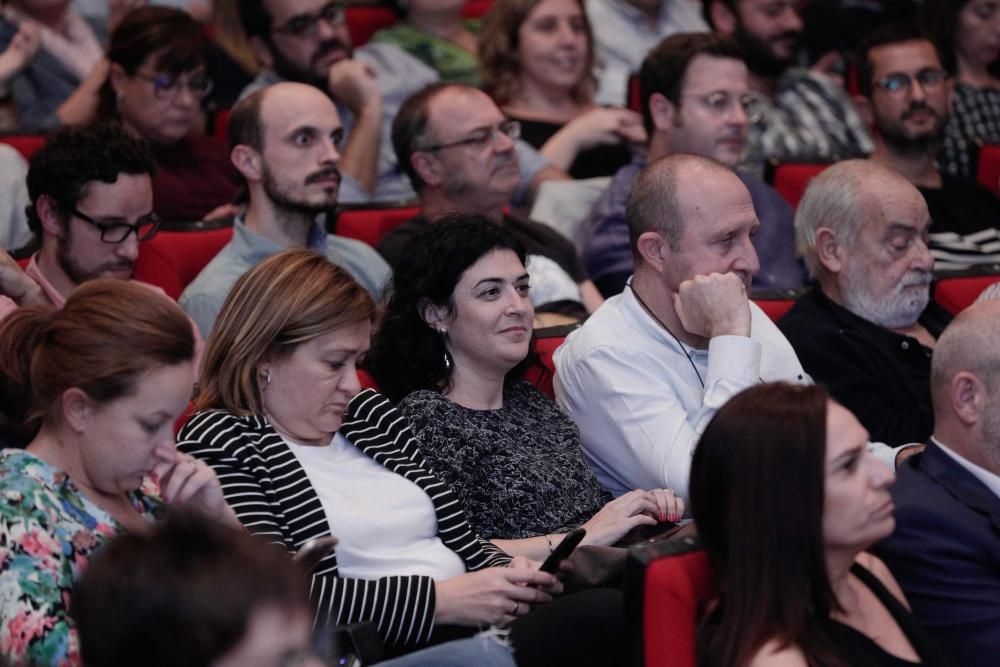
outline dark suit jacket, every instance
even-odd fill
[[[932,442],[924,452],[908,459],[899,467],[897,484],[893,487],[896,524],[895,532],[874,550],[887,564],[903,589],[919,621],[966,666],[995,665],[1000,658],[1000,498]]]

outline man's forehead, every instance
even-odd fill
[[[483,92],[476,90],[453,88],[446,88],[432,98],[428,104],[428,124],[431,130],[438,133],[449,132],[458,135],[473,129],[486,126],[494,126],[505,118],[493,101]]]
[[[84,204],[90,212],[105,217],[125,216],[135,212],[135,208],[150,208],[152,200],[152,182],[149,174],[133,174],[119,173],[115,181],[111,183],[97,180],[87,182],[81,190],[77,206]]]
[[[888,183],[882,185],[877,192],[869,192],[868,204],[872,212],[863,223],[863,228],[871,233],[880,237],[893,232],[911,230],[921,232],[930,226],[930,216],[926,202],[918,190],[908,183]]]
[[[331,131],[341,127],[339,115],[334,105],[324,93],[310,86],[299,84],[293,89],[276,90],[266,95],[262,101],[260,111],[262,123],[266,133],[275,132],[282,135],[298,126],[309,126]]]
[[[743,92],[748,91],[748,71],[744,62],[738,59],[725,57],[718,57],[705,54],[699,54],[690,61],[684,74],[683,93],[705,93],[720,90]]]
[[[262,0],[272,19],[273,26],[278,26],[284,23],[288,19],[294,16],[302,14],[315,14],[331,0]]]
[[[902,42],[898,42],[874,47],[869,52],[869,60],[871,64],[873,73],[882,74],[893,72],[917,72],[928,67],[941,68],[941,62],[933,45],[925,39],[915,39]]]

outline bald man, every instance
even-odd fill
[[[932,364],[931,385],[935,423],[934,432],[926,449],[900,466],[893,495],[896,506],[896,531],[876,548],[878,555],[886,561],[905,593],[918,620],[967,666],[995,664],[1000,634],[1000,302],[990,301],[972,305],[952,322],[937,341]]]
[[[624,291],[608,300],[556,352],[555,392],[561,408],[579,425],[584,453],[602,484],[616,496],[637,488],[672,488],[678,496],[686,497],[692,450],[711,417],[730,397],[756,382],[781,380],[799,382],[808,380],[791,346],[765,314],[746,296],[753,276],[761,268],[752,240],[759,224],[748,189],[730,169],[714,159],[678,153],[650,163],[636,178],[625,211],[635,263],[634,273]]]
[[[875,440],[893,446],[926,441],[933,427],[929,385],[931,357],[936,338],[948,317],[934,305],[928,312],[933,259],[927,245],[930,219],[924,198],[910,182],[894,171],[870,161],[851,160],[830,167],[811,181],[796,211],[796,247],[817,287],[800,298],[779,325],[813,379],[826,385],[834,397],[856,415]]]
[[[232,162],[246,180],[249,196],[247,211],[234,222],[233,238],[183,292],[179,304],[198,324],[203,335],[207,337],[226,296],[237,279],[258,262],[286,248],[309,247],[325,254],[331,261],[351,273],[378,301],[390,276],[389,266],[372,248],[361,242],[325,233],[325,215],[335,211],[341,177],[338,167],[343,129],[336,109],[328,96],[313,86],[296,83],[280,83],[260,90],[241,100],[233,109],[228,126]]]

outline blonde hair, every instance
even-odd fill
[[[485,18],[478,43],[478,53],[483,89],[501,106],[509,103],[520,91],[521,67],[519,49],[519,30],[529,15],[542,0],[496,0]],[[588,47],[584,74],[570,92],[571,99],[576,103],[585,104],[592,101],[596,83],[593,72],[595,59],[593,33],[582,0],[577,0],[581,10]]]
[[[226,298],[208,341],[201,367],[199,396],[196,401],[196,410],[220,408],[236,414],[263,414],[263,409],[257,367],[268,356],[288,356],[299,345],[347,325],[375,318],[376,310],[372,297],[346,272],[315,251],[292,248],[272,256],[255,266],[238,280]]]

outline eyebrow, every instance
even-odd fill
[[[485,284],[503,284],[505,280],[499,277],[492,277],[488,278],[485,278],[477,282],[474,286],[475,289]],[[512,282],[517,282],[531,278],[530,277],[529,273],[525,272],[514,279]]]

